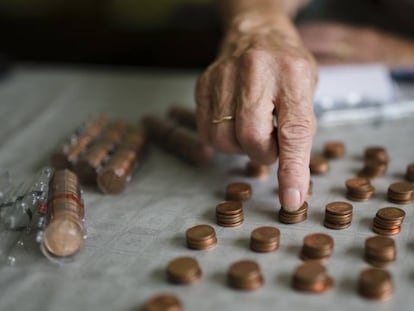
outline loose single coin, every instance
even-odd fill
[[[178,257],[168,263],[167,268],[167,274],[169,281],[174,283],[181,284],[189,284],[199,280],[201,278],[202,272],[200,268],[196,259],[191,257]]]
[[[345,153],[345,147],[343,143],[344,142],[336,141],[330,141],[332,142],[327,142],[324,147],[324,152],[323,152],[325,157],[330,159],[334,159],[343,157]]]
[[[265,165],[255,161],[250,160],[252,161],[247,162],[246,167],[246,172],[247,176],[255,178],[264,178],[268,176],[269,174],[269,170],[270,170],[268,165]]]
[[[280,234],[280,230],[274,227],[269,226],[260,227],[253,230],[251,234],[250,245],[251,249],[257,252],[270,252],[276,250],[279,246]]]
[[[208,225],[198,225],[188,229],[186,232],[187,246],[192,249],[196,249],[201,250],[208,249],[213,247],[217,244],[217,240],[216,235],[214,228]]]
[[[175,296],[171,294],[161,294],[150,298],[145,302],[143,307],[143,311],[181,311],[182,309],[182,305],[179,299]]]
[[[369,268],[364,270],[360,274],[358,284],[358,291],[360,295],[364,297],[369,299],[380,300],[385,300],[389,298],[392,294],[393,290],[393,284],[391,275],[388,271],[380,269],[373,268]]]
[[[235,182],[237,183],[232,183],[226,186],[226,200],[240,201],[244,201],[250,199],[252,192],[251,186],[247,183],[241,182]]]
[[[328,159],[322,156],[313,156],[310,158],[310,162],[309,165],[311,174],[323,174],[329,171],[329,163]]]
[[[229,268],[227,274],[228,278],[228,282],[231,287],[238,289],[248,290],[252,290],[262,286],[264,282],[264,279],[261,273],[259,265],[255,261],[249,260],[242,260],[232,264]]]

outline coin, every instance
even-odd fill
[[[333,280],[327,274],[326,268],[317,261],[307,261],[301,265],[296,268],[293,276],[292,287],[297,290],[302,291],[317,293],[322,293],[332,288],[333,286]]]
[[[358,177],[354,178],[347,179],[345,184],[347,189],[347,198],[354,201],[365,201],[371,198],[375,191],[375,189],[371,184],[370,180],[366,178]]]
[[[216,207],[216,220],[218,225],[225,227],[234,227],[238,226],[242,224],[244,219],[243,212],[243,207],[241,201],[224,201],[219,203]]]
[[[390,185],[388,189],[387,195],[388,197],[388,201],[399,204],[406,204],[410,203],[413,199],[414,190],[414,186],[410,183],[406,182],[398,182]]]
[[[408,165],[407,168],[405,177],[408,181],[413,182],[414,182],[414,163],[412,163]]]
[[[329,163],[328,159],[322,156],[315,155],[317,156],[311,156],[309,165],[311,174],[324,174],[328,172],[329,170]]]
[[[286,224],[293,224],[301,222],[307,219],[308,202],[307,204],[306,200],[301,207],[296,211],[287,211],[282,207],[280,208],[278,216],[279,217],[279,221]]]
[[[325,215],[324,226],[328,228],[337,230],[344,229],[350,226],[352,221],[353,207],[350,203],[344,202],[339,201],[335,202],[328,203],[325,207]]]
[[[242,182],[236,182],[228,185],[227,184],[226,191],[226,200],[239,201],[244,201],[250,199],[252,192],[251,186],[249,184]]]
[[[365,149],[364,156],[365,159],[372,159],[377,160],[377,161],[386,163],[390,161],[389,160],[387,152],[385,148],[380,146],[370,146]]]
[[[392,295],[393,289],[392,275],[388,271],[380,269],[374,268],[370,268],[363,270],[360,274],[358,282],[358,291],[361,296],[365,298],[376,300],[386,300]]]
[[[327,142],[324,147],[324,151],[323,153],[325,157],[331,159],[335,159],[343,157],[345,153],[345,147],[343,142],[337,141],[330,141],[332,142]]]
[[[201,250],[208,249],[213,247],[217,244],[217,240],[216,235],[214,228],[208,225],[199,225],[189,228],[186,232],[187,246],[192,249],[196,249]]]
[[[182,309],[182,305],[179,299],[175,296],[171,294],[161,294],[150,298],[144,303],[143,307],[143,311],[181,311]]]
[[[251,233],[250,244],[251,249],[257,252],[270,252],[276,250],[279,246],[280,234],[280,230],[274,227],[268,226],[265,226],[254,229]]]
[[[264,279],[261,273],[259,265],[255,261],[249,260],[242,260],[232,264],[229,268],[227,274],[228,278],[228,282],[230,286],[237,289],[248,290],[254,290],[263,285]]]
[[[197,281],[201,278],[202,274],[201,268],[200,268],[196,259],[191,257],[178,257],[168,263],[167,268],[167,275],[170,282],[178,284],[188,284],[193,283]]]
[[[396,260],[396,249],[394,240],[392,238],[381,236],[376,236],[365,239],[365,260],[372,265],[376,267],[382,267]]]
[[[314,233],[308,235],[304,238],[302,250],[301,254],[301,258],[305,260],[312,259],[325,259],[331,256],[334,246],[334,242],[331,236],[323,233]]]

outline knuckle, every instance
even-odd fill
[[[263,50],[255,48],[251,48],[245,52],[242,58],[242,65],[246,70],[250,71],[255,70],[264,64],[266,61],[271,59],[269,53]]]
[[[285,54],[280,61],[282,69],[285,74],[290,76],[293,80],[304,81],[308,76],[309,81],[316,82],[317,78],[317,69],[314,59],[309,55],[304,55],[292,53],[290,54]]]
[[[300,144],[311,142],[313,136],[315,131],[314,121],[314,117],[312,113],[311,118],[302,116],[293,116],[288,118],[283,122],[279,123],[278,127],[279,135],[279,140],[284,144],[290,145],[295,144],[295,145]]]

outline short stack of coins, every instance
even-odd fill
[[[101,132],[108,122],[108,118],[101,116],[87,124],[85,128],[81,132],[71,139],[70,143],[63,146],[62,150],[53,154],[50,158],[51,166],[56,169],[60,169],[71,168],[73,164],[77,162],[79,156],[96,137],[100,135]]]
[[[414,163],[412,163],[407,166],[405,177],[406,179],[407,180],[411,182],[414,182]]]
[[[304,260],[325,260],[331,256],[334,248],[334,242],[331,236],[323,233],[313,233],[315,234],[310,234],[304,237],[302,250],[300,257]]]
[[[327,274],[327,270],[321,263],[314,261],[308,261],[297,267],[293,275],[292,286],[293,288],[299,291],[302,291],[316,293],[321,293],[325,292],[333,287],[333,279]]]
[[[335,159],[342,158],[345,154],[345,147],[343,143],[338,141],[330,141],[332,142],[327,142],[324,147],[323,155],[327,158],[330,159]]]
[[[234,183],[228,184],[226,188],[225,199],[231,201],[245,201],[251,198],[252,193],[252,189],[250,185],[248,183],[240,182],[236,182]]]
[[[309,166],[311,174],[319,175],[324,174],[328,172],[330,168],[328,159],[326,157],[317,155],[311,157],[310,160]]]
[[[255,261],[249,260],[242,260],[232,264],[229,268],[227,275],[228,279],[228,283],[232,288],[244,290],[253,290],[258,288],[262,286],[264,282],[260,267]]]
[[[83,220],[84,214],[84,206],[81,197],[81,191],[79,182],[77,176],[68,169],[56,171],[51,181],[48,205],[48,221],[44,232],[42,244],[45,250],[50,254],[57,257],[67,257],[76,254],[81,248],[83,244],[84,234]]]
[[[180,124],[190,129],[195,130],[197,129],[196,119],[196,115],[195,111],[181,106],[174,106],[170,107],[167,114],[168,118],[172,120],[178,124]]]
[[[306,220],[307,219],[308,203],[305,201],[301,207],[296,211],[288,211],[282,207],[280,208],[278,216],[280,222],[284,223],[285,224],[293,224],[302,222]]]
[[[358,284],[358,293],[363,297],[368,299],[377,300],[386,300],[392,295],[393,291],[393,284],[391,275],[388,271],[380,269],[372,268],[367,268],[361,272],[359,277]]]
[[[218,225],[225,227],[234,227],[238,226],[242,224],[244,220],[243,209],[243,204],[239,201],[223,201],[216,206],[216,220]]]
[[[250,247],[253,251],[258,252],[262,252],[262,253],[275,251],[279,247],[280,237],[280,230],[274,227],[267,226],[257,228],[251,232],[250,243]]]
[[[152,297],[147,300],[144,304],[142,310],[145,311],[181,311],[183,310],[182,305],[180,301],[175,295],[169,294],[161,294]]]
[[[325,213],[324,226],[330,229],[338,230],[347,228],[351,225],[353,212],[353,206],[346,202],[342,202],[334,202],[328,203],[325,207]]]
[[[370,179],[378,178],[384,176],[386,172],[388,166],[388,162],[380,162],[379,160],[371,159],[366,159],[364,162],[364,167],[359,171],[358,176]]]
[[[195,282],[199,280],[202,276],[202,271],[196,259],[192,257],[177,257],[168,263],[166,271],[168,279],[171,283],[180,284],[190,284]]]
[[[97,179],[97,183],[100,190],[104,193],[116,194],[122,192],[129,181],[132,174],[137,164],[139,158],[143,152],[147,140],[146,133],[140,129],[136,128],[132,128],[126,133],[124,138],[120,145],[115,149],[112,155],[109,159],[98,172]]]
[[[396,261],[396,248],[394,240],[392,238],[381,236],[373,236],[365,240],[365,260],[372,265],[379,268],[383,267],[392,262]]]
[[[388,189],[387,194],[388,201],[398,204],[407,204],[413,201],[414,189],[414,185],[410,183],[406,182],[398,182],[391,184]]]
[[[266,178],[269,174],[270,169],[268,165],[262,164],[256,161],[251,160],[247,162],[246,167],[246,174],[248,177],[257,178]]]
[[[367,159],[374,160],[379,162],[388,163],[389,161],[389,159],[388,154],[385,148],[381,146],[369,146],[371,147],[367,147],[364,152],[364,160],[369,160]]]
[[[401,230],[401,226],[405,216],[404,210],[394,207],[386,207],[378,210],[374,219],[372,228],[374,232],[380,235],[390,236],[398,234]]]
[[[356,177],[354,178],[348,179],[345,184],[347,189],[347,193],[346,195],[349,200],[356,201],[366,201],[370,199],[374,193],[375,189],[372,185],[369,179],[360,177]]]
[[[213,227],[206,225],[198,225],[188,229],[186,232],[186,239],[188,248],[198,250],[202,250],[209,249],[213,247],[217,244],[217,240],[216,233]]]

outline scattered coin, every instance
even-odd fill
[[[410,203],[413,199],[414,189],[414,185],[410,183],[406,182],[397,182],[390,185],[387,193],[388,201],[398,204],[406,204]]]
[[[209,225],[199,225],[189,228],[186,233],[187,246],[192,249],[201,250],[209,249],[213,247],[217,244],[216,232],[215,232],[214,228]]]
[[[143,307],[143,311],[181,311],[182,309],[182,305],[180,301],[175,295],[169,294],[159,294],[161,295],[157,295],[150,298],[144,303]]]
[[[375,233],[382,235],[388,236],[398,234],[401,230],[401,226],[405,216],[404,210],[394,207],[386,207],[378,210],[375,217],[374,216],[373,224],[372,228]]]
[[[365,260],[372,265],[380,268],[396,260],[396,248],[394,240],[392,238],[381,236],[373,236],[365,240]]]
[[[317,156],[311,156],[309,165],[311,174],[324,174],[328,172],[329,170],[329,163],[328,159],[322,156],[315,155]]]
[[[322,293],[331,289],[334,283],[332,278],[327,275],[326,268],[320,263],[316,261],[307,261],[301,265],[296,268],[293,276],[292,287],[297,290],[301,291],[317,293]]]
[[[344,229],[350,226],[352,221],[353,210],[353,206],[347,202],[343,202],[337,201],[339,202],[334,202],[328,203],[325,207],[325,215],[324,226],[328,228],[337,230]]]
[[[283,207],[280,208],[278,216],[279,216],[279,221],[286,224],[293,224],[297,223],[302,222],[307,219],[308,202],[307,204],[306,200],[301,207],[296,211],[293,212],[285,210]]]
[[[300,257],[304,260],[324,260],[330,257],[333,251],[334,246],[334,242],[331,236],[323,233],[316,233],[305,236],[301,253]]]
[[[257,178],[264,178],[268,177],[270,169],[268,165],[265,165],[255,161],[250,160],[250,161],[247,162],[246,167],[246,175],[250,177]]]
[[[227,273],[228,281],[230,286],[236,289],[249,290],[253,290],[258,288],[263,285],[264,281],[259,265],[254,261],[250,260],[242,260],[232,264],[229,268]]]
[[[247,183],[241,182],[235,182],[237,183],[232,183],[226,186],[226,200],[235,201],[244,201],[250,199],[252,192],[251,186]]]
[[[329,159],[333,159],[342,158],[345,154],[345,147],[343,143],[344,142],[336,141],[330,141],[332,142],[327,142],[324,147],[324,151],[323,153],[325,157]]]
[[[393,290],[393,284],[391,275],[388,271],[380,269],[373,268],[369,268],[364,270],[360,273],[358,284],[358,292],[361,296],[369,299],[378,300],[385,300],[389,298],[392,294]]]
[[[234,227],[238,226],[242,224],[244,219],[243,212],[243,206],[241,201],[223,201],[216,206],[216,220],[218,225],[225,227]]]
[[[374,193],[375,189],[371,184],[370,180],[366,178],[359,177],[355,177],[355,178],[348,179],[345,184],[347,189],[347,197],[349,200],[356,201],[365,201],[370,199]]]
[[[188,284],[193,283],[199,280],[202,275],[202,271],[198,264],[197,259],[190,257],[178,257],[168,263],[167,268],[167,276],[169,281],[173,283],[180,284]]]
[[[250,245],[251,249],[257,252],[271,252],[279,248],[280,234],[280,230],[274,227],[268,226],[264,226],[254,229],[251,234]]]

